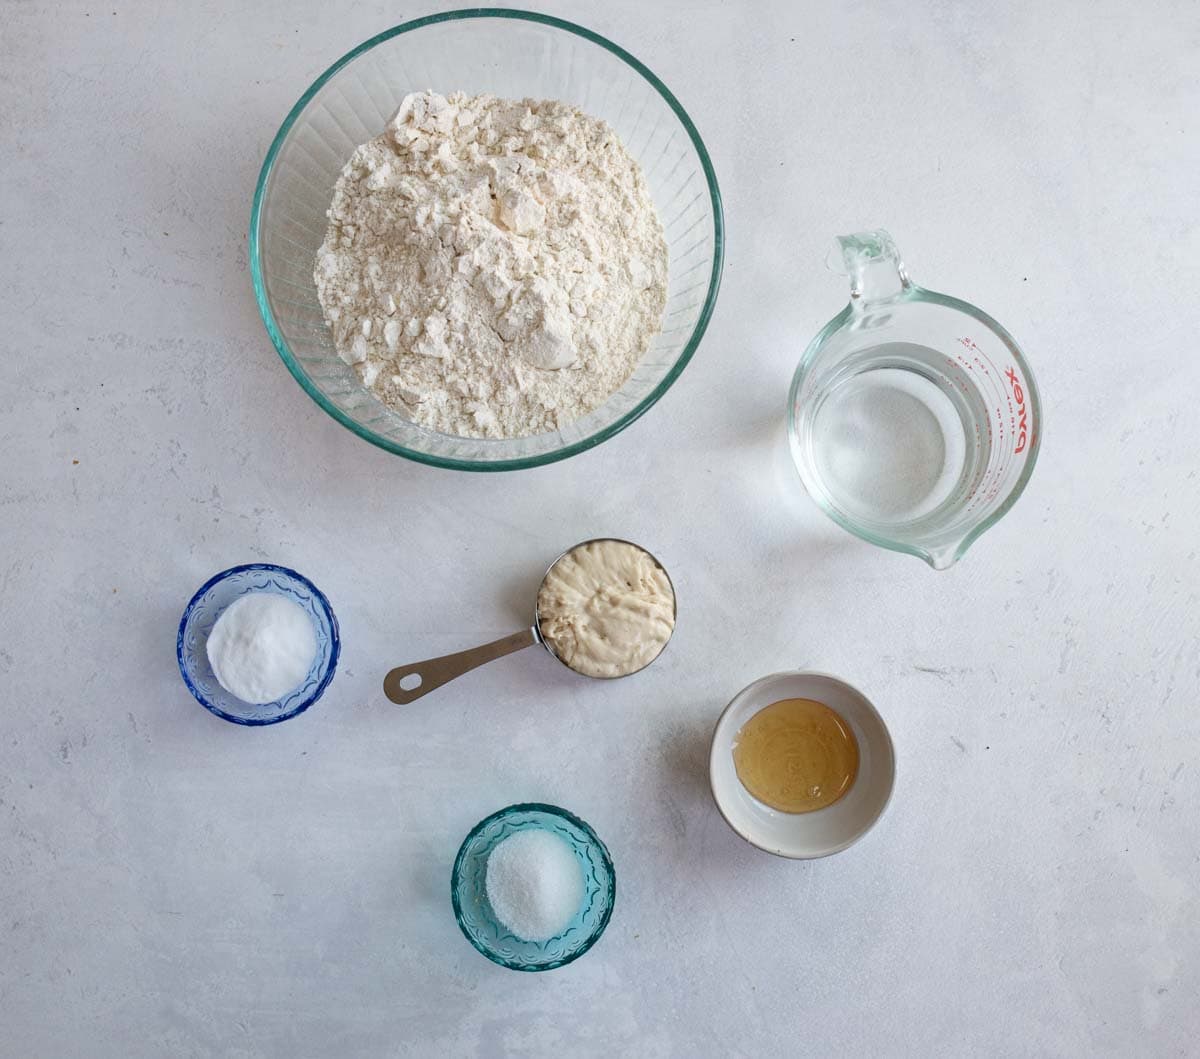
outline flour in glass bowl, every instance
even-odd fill
[[[384,403],[417,423],[447,434],[470,437],[520,437],[557,430],[593,410],[625,383],[660,327],[667,293],[668,253],[663,230],[639,167],[608,124],[562,102],[423,92],[407,95],[382,135],[357,148],[337,181],[314,273],[319,299],[339,354]]]

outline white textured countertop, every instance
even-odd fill
[[[330,61],[424,6],[295,2],[175,5],[114,3],[7,4],[0,36],[0,1053],[6,1056],[731,1055],[1185,1055],[1200,1037],[1200,703],[1200,433],[1197,293],[1200,286],[1200,12],[1193,3],[1064,3],[1003,12],[987,4],[548,3],[633,51],[672,87],[708,143],[725,198],[728,242],[723,292],[696,359],[653,412],[600,449],[539,471],[473,476],[425,468],[369,447],[318,410],[283,369],[256,312],[246,262],[249,202],[264,152],[290,105]],[[846,300],[845,282],[822,268],[830,236],[879,224],[890,228],[918,282],[968,298],[999,318],[1026,347],[1047,406],[1042,460],[1022,501],[947,574],[856,541],[825,520],[801,492],[782,447],[785,389],[804,343]],[[721,705],[756,676],[797,666],[840,673],[872,695],[894,732],[900,771],[891,810],[861,845],[827,861],[791,864],[754,851],[723,824],[706,791],[706,742]],[[546,976],[504,972],[470,949],[450,914],[448,872],[460,839],[481,816],[520,799],[558,802],[588,819],[611,847],[620,886],[609,932],[586,959]],[[665,560],[680,594],[679,631],[663,660],[628,683],[588,683],[534,651],[501,661],[406,709],[388,705],[379,688],[387,666],[480,643],[521,627],[545,563],[573,541],[607,532],[643,542]],[[248,731],[208,715],[183,688],[172,651],[180,611],[195,588],[219,568],[273,560],[307,573],[330,596],[345,634],[340,673],[319,705],[285,725]]]

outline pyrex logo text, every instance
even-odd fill
[[[1028,434],[1027,421],[1027,413],[1023,389],[1013,368],[1009,367],[1005,373],[1010,382],[1014,399],[1018,406],[1017,444],[1014,450],[1015,455],[1021,453],[1026,447]]]

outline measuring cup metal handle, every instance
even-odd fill
[[[463,651],[394,668],[384,678],[384,694],[395,704],[408,704],[459,676],[483,664],[540,642],[535,628],[532,627],[484,645]],[[401,687],[401,680],[415,675],[419,681],[410,691]]]

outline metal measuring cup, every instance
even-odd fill
[[[631,546],[647,555],[667,579],[672,594],[673,618],[677,618],[677,599],[673,583],[663,564],[648,550],[627,540],[606,537],[585,540],[564,551],[546,569],[535,597],[534,624],[529,628],[484,645],[463,651],[397,667],[388,672],[384,679],[383,690],[388,699],[397,704],[408,704],[448,682],[481,665],[535,644],[541,644],[555,659],[574,672],[578,672],[559,656],[541,633],[541,617],[537,601],[546,579],[559,562],[586,545],[608,541],[613,541]],[[643,666],[621,677],[639,672],[655,661],[666,647],[665,642],[658,654]],[[413,677],[418,679],[410,688],[404,688],[401,683]],[[593,679],[619,679],[619,677],[593,677]]]

